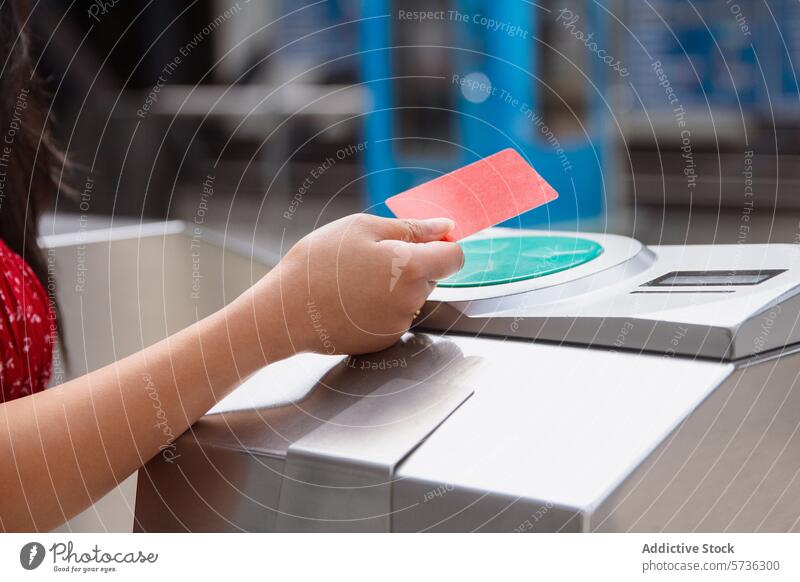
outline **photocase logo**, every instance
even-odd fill
[[[389,288],[390,292],[392,292],[398,281],[404,269],[410,261],[412,254],[411,249],[406,245],[397,245],[391,264],[391,276]]]
[[[46,551],[43,545],[37,542],[29,542],[23,546],[20,552],[20,562],[23,568],[27,570],[32,570],[37,568],[44,560]]]

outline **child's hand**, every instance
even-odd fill
[[[463,252],[458,244],[440,241],[454,225],[447,219],[412,221],[390,219],[361,214],[346,217],[316,230],[297,243],[280,262],[253,290],[256,310],[268,317],[259,316],[258,326],[263,345],[269,342],[287,342],[289,346],[286,353],[278,353],[279,358],[304,350],[333,354],[357,354],[378,351],[392,345],[409,327],[417,310],[421,308],[438,280],[457,272],[463,265]]]

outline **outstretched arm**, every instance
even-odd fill
[[[92,504],[169,444],[245,378],[264,365],[303,351],[354,354],[380,350],[392,344],[408,327],[414,315],[434,286],[431,282],[457,271],[464,261],[459,246],[439,241],[452,226],[447,221],[409,222],[357,215],[324,226],[298,243],[272,272],[225,308],[158,343],[113,364],[46,391],[0,405],[0,531],[50,530]]]

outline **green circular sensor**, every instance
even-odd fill
[[[503,237],[468,240],[461,243],[465,256],[465,264],[458,273],[437,283],[441,287],[472,287],[496,285],[520,281],[545,276],[579,266],[598,257],[603,251],[603,247],[597,242],[583,238],[563,236],[528,236],[521,235]]]

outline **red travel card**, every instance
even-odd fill
[[[450,241],[457,241],[465,237],[547,203],[559,197],[557,193],[514,149],[509,148],[401,193],[387,199],[386,204],[397,217],[419,219],[445,217],[454,220],[455,228],[444,239]]]

